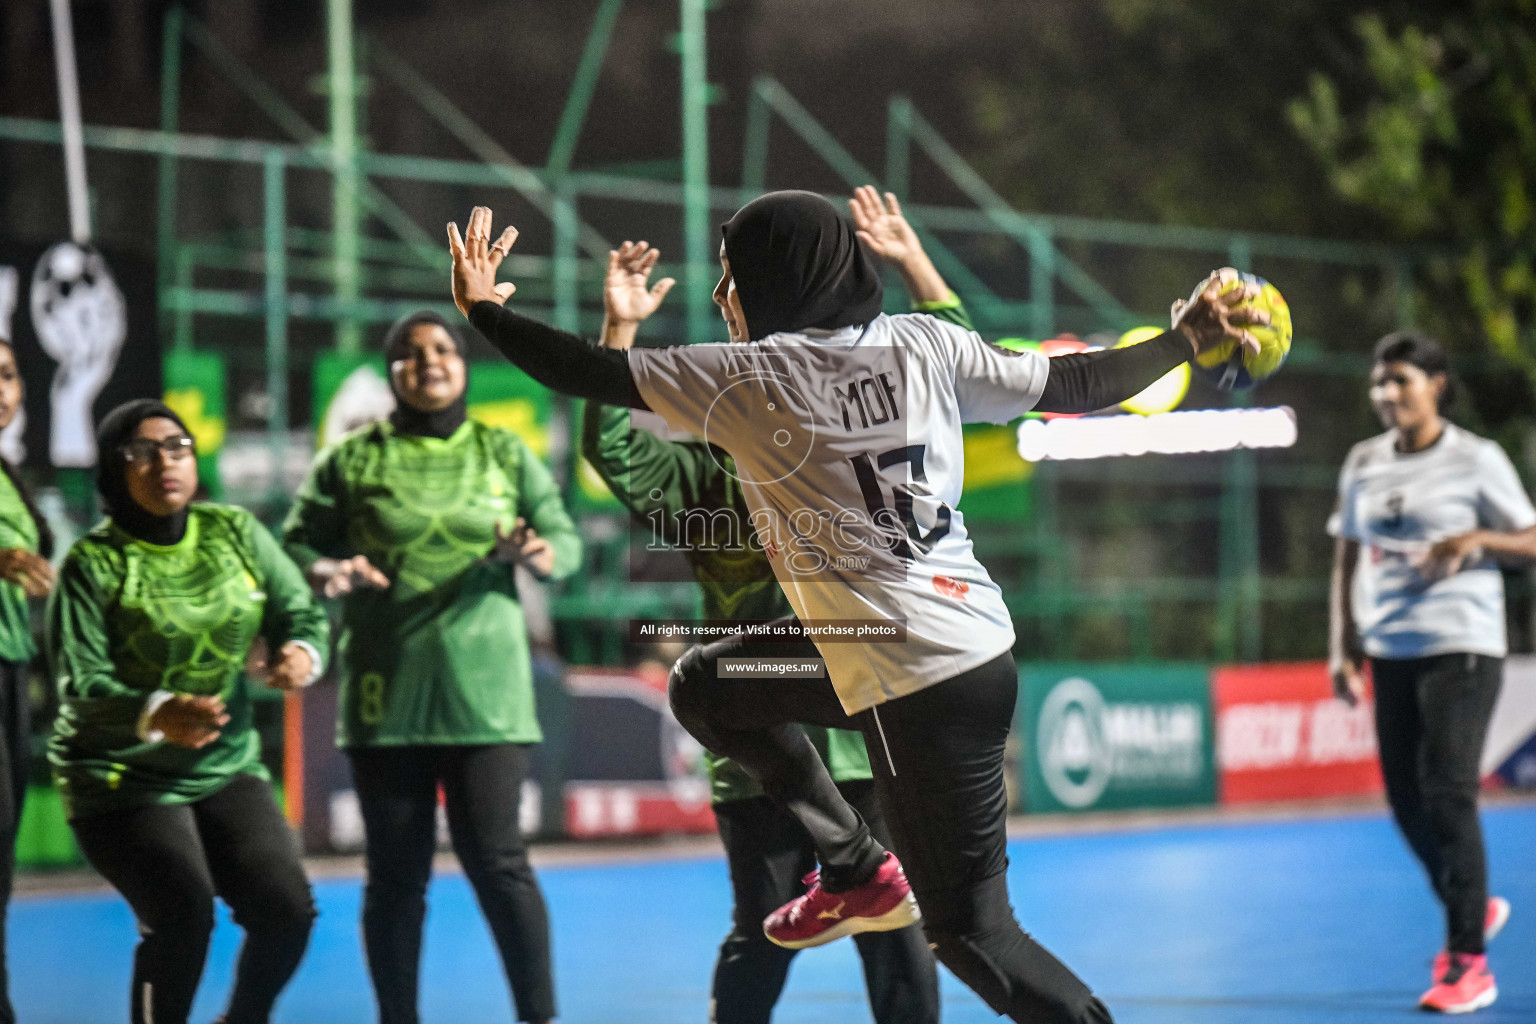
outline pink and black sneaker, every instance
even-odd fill
[[[1493,1005],[1498,994],[1493,974],[1488,970],[1486,955],[1449,954],[1447,970],[1419,1000],[1419,1009],[1450,1014],[1467,1013]]]
[[[1488,899],[1485,917],[1484,941],[1489,942],[1498,935],[1509,919],[1512,907],[1506,898],[1494,896]],[[1437,982],[1446,972],[1449,966],[1449,954],[1443,949],[1435,957],[1432,966],[1432,982]]]
[[[853,933],[897,930],[918,921],[921,915],[900,863],[893,854],[888,853],[873,877],[863,884],[847,891],[830,893],[821,888],[818,870],[802,879],[808,892],[777,909],[764,920],[764,933],[769,940],[785,948],[802,949],[822,945]]]

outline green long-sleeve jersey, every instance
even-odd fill
[[[753,543],[749,515],[730,455],[701,441],[668,441],[644,429],[631,428],[629,410],[589,401],[583,413],[582,453],[630,514],[663,542],[682,551],[702,592],[705,619],[767,620],[793,615],[763,551]],[[868,779],[872,776],[862,737],[856,732],[807,727],[806,731],[837,782]],[[712,801],[716,804],[761,795],[762,790],[737,763],[706,751]]]
[[[26,594],[18,583],[0,580],[0,659],[15,662],[28,662],[36,652]],[[36,526],[15,485],[7,474],[0,472],[0,549],[20,548],[33,553],[38,551],[39,538]]]
[[[244,509],[211,504],[192,505],[184,537],[174,545],[160,547],[132,537],[108,519],[74,544],[65,559],[47,609],[46,646],[61,702],[49,747],[49,758],[70,818],[136,805],[193,802],[215,791],[242,772],[267,778],[260,760],[260,739],[252,725],[251,698],[243,670],[253,639],[262,635],[273,653],[290,641],[303,641],[324,658],[330,636],[326,617],[298,570],[267,530]],[[138,726],[147,700],[154,692],[220,696],[230,719],[213,742],[197,750],[141,738]]]
[[[489,559],[498,526],[506,533],[520,516],[554,548],[553,578],[565,576],[577,568],[582,544],[548,470],[516,434],[470,420],[445,439],[398,434],[388,422],[360,427],[318,457],[285,522],[284,539],[293,558],[305,570],[318,558],[364,555],[392,581],[388,589],[359,589],[343,598],[338,656],[342,679],[336,738],[342,747],[420,744],[473,744],[541,741],[534,700],[528,644],[512,564]]]

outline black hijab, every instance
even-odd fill
[[[392,371],[388,375],[397,406],[389,420],[398,433],[443,439],[452,435],[464,422],[467,416],[468,352],[467,345],[459,330],[445,318],[436,312],[424,310],[401,317],[391,326],[384,339],[385,356],[388,364],[409,357],[408,342],[415,327],[426,324],[442,327],[452,340],[458,354],[466,363],[465,389],[451,404],[440,410],[429,412],[412,407],[395,389]]]
[[[773,334],[812,328],[830,329],[869,322],[881,311],[882,287],[879,272],[860,245],[851,226],[828,200],[807,191],[781,191],[765,194],[740,209],[722,228],[725,252],[746,319],[750,341]]]
[[[178,513],[162,516],[152,514],[130,496],[127,483],[127,467],[123,450],[144,421],[151,418],[165,418],[175,423],[190,436],[190,432],[178,414],[160,401],[152,399],[137,399],[119,405],[103,418],[97,428],[97,487],[108,514],[117,525],[136,538],[158,545],[171,545],[180,541],[185,534],[188,512],[185,507]]]

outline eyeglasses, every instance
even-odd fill
[[[129,463],[149,463],[157,452],[163,454],[167,461],[179,461],[194,454],[194,439],[186,435],[175,435],[159,441],[147,438],[137,438],[124,444],[122,450],[125,461]]]

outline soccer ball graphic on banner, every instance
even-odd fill
[[[1227,390],[1247,388],[1277,372],[1289,354],[1292,338],[1292,321],[1288,305],[1276,287],[1263,278],[1243,272],[1230,287],[1235,288],[1242,284],[1257,284],[1260,290],[1258,296],[1246,303],[1246,307],[1269,313],[1270,324],[1252,326],[1247,329],[1260,342],[1260,351],[1255,355],[1239,346],[1235,340],[1228,340],[1196,357],[1195,364],[1220,389]]]
[[[34,270],[30,300],[33,327],[44,351],[59,363],[51,388],[50,459],[55,466],[90,467],[97,461],[91,407],[112,373],[127,333],[126,302],[99,252],[67,240],[45,251]]]

